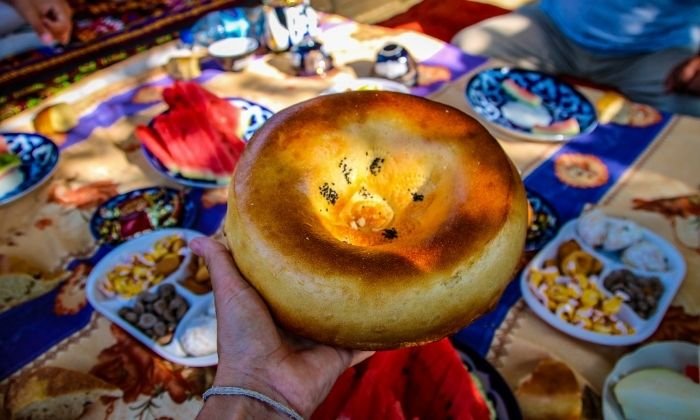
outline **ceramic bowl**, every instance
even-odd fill
[[[239,37],[235,38],[227,38],[216,41],[209,45],[208,50],[209,55],[218,61],[222,68],[227,71],[240,71],[247,65],[251,56],[259,47],[259,43],[256,39],[247,37]]]

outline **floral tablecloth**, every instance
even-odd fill
[[[148,166],[133,130],[166,108],[163,103],[152,100],[161,87],[172,82],[159,66],[172,48],[169,44],[140,55],[84,79],[49,102],[70,101],[80,112],[80,124],[63,138],[56,138],[62,152],[58,169],[50,181],[26,197],[0,208],[0,255],[16,255],[32,260],[47,272],[64,273],[65,281],[45,286],[45,294],[12,307],[1,307],[0,321],[0,391],[4,391],[12,378],[41,366],[59,366],[94,374],[117,384],[125,394],[120,400],[94,407],[98,416],[108,412],[115,418],[145,418],[152,417],[192,418],[201,406],[201,394],[211,380],[215,368],[192,368],[175,365],[155,355],[88,305],[85,295],[85,279],[91,268],[111,249],[98,243],[89,230],[89,221],[96,207],[114,195],[147,186],[164,185],[182,189]],[[599,204],[610,213],[627,217],[658,233],[678,248],[687,262],[687,275],[659,330],[649,340],[681,339],[700,343],[700,254],[698,218],[700,167],[693,162],[700,149],[697,137],[700,127],[699,119],[659,114],[651,123],[603,124],[594,131],[564,143],[542,143],[498,139],[523,175],[526,187],[548,199],[564,221],[576,217],[587,204]],[[243,97],[275,111],[317,95],[339,81],[368,76],[377,51],[390,40],[408,48],[420,65],[421,85],[412,92],[471,113],[463,92],[473,72],[500,64],[465,55],[445,43],[420,34],[357,24],[334,16],[324,16],[322,41],[335,60],[336,69],[325,77],[298,78],[290,74],[289,61],[284,55],[260,55],[241,73],[226,73],[214,68],[206,69],[198,81],[218,95]],[[543,356],[564,360],[594,392],[600,393],[603,381],[619,357],[633,348],[599,346],[567,336],[540,320],[522,300],[517,278],[508,288],[496,308],[453,337],[487,357],[513,388]],[[188,190],[199,208],[193,228],[215,236],[225,211],[226,189]],[[0,131],[32,131],[30,110],[0,123]],[[564,162],[581,168],[563,173],[555,169]],[[679,227],[695,230],[693,235],[678,235]],[[601,92],[583,90],[594,101]]]

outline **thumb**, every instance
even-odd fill
[[[228,300],[237,296],[245,291],[252,290],[251,286],[243,277],[237,268],[231,254],[225,246],[217,241],[207,237],[199,237],[190,241],[189,247],[195,254],[204,258],[209,271],[213,289],[217,300],[220,298]]]
[[[686,62],[682,69],[680,73],[680,77],[683,82],[687,84],[691,82],[694,77],[700,72],[700,57],[695,57]]]

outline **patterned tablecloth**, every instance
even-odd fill
[[[162,185],[181,188],[150,168],[134,136],[134,129],[165,109],[164,103],[151,101],[158,87],[172,82],[159,65],[172,47],[164,45],[86,78],[50,102],[69,101],[81,112],[78,126],[58,141],[62,152],[58,168],[51,180],[28,196],[0,208],[0,255],[16,255],[29,259],[46,271],[64,273],[67,279],[57,284],[45,285],[46,293],[13,307],[0,306],[0,391],[4,391],[10,379],[39,366],[61,366],[85,372],[108,372],[116,366],[124,367],[125,376],[118,378],[125,397],[100,410],[110,410],[116,418],[159,416],[190,418],[201,408],[201,392],[211,380],[214,368],[189,368],[175,365],[157,357],[87,304],[84,288],[87,273],[111,248],[98,244],[89,229],[89,221],[97,206],[114,195],[142,187]],[[651,123],[603,124],[591,133],[561,144],[500,139],[502,146],[521,171],[528,189],[540,194],[553,205],[563,221],[576,217],[586,204],[599,204],[609,213],[629,218],[663,236],[681,252],[687,264],[687,275],[660,328],[649,340],[681,339],[700,343],[700,231],[698,215],[700,166],[693,163],[699,152],[700,119],[657,114]],[[406,46],[420,64],[421,85],[412,92],[469,112],[464,87],[474,72],[497,64],[481,58],[467,56],[447,44],[420,34],[362,25],[326,15],[321,40],[334,57],[336,69],[326,77],[297,78],[289,74],[289,62],[283,54],[257,57],[243,73],[228,73],[208,68],[197,81],[221,96],[241,96],[275,111],[312,97],[340,81],[369,75],[376,52],[389,40]],[[494,364],[512,387],[543,357],[550,356],[565,361],[597,393],[617,359],[634,348],[596,345],[570,337],[546,324],[522,301],[517,277],[506,291],[496,309],[457,334],[454,339],[473,348]],[[225,189],[187,191],[198,207],[193,229],[216,235],[225,210]],[[0,131],[32,131],[30,111],[0,123]],[[594,101],[602,92],[583,90]],[[575,170],[557,171],[564,163]]]

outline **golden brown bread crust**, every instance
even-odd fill
[[[511,277],[523,247],[527,221],[526,199],[519,175],[499,145],[479,123],[454,108],[413,96],[387,92],[350,92],[320,97],[293,106],[276,114],[255,134],[238,164],[231,186],[225,229],[232,252],[241,271],[266,300],[278,322],[291,331],[324,343],[364,349],[392,348],[436,340],[464,326],[495,303]]]

